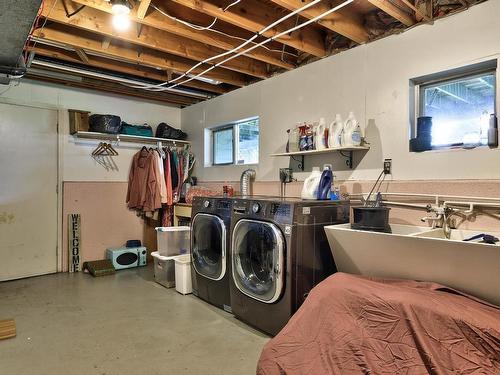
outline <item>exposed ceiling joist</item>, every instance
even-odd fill
[[[148,16],[143,19],[138,19],[136,10],[132,9],[130,15],[131,20],[156,29],[162,30],[225,50],[231,50],[241,44],[241,40],[236,39],[222,34],[208,31],[197,31],[165,16],[156,10],[150,9]],[[289,70],[294,68],[294,65],[280,59],[280,55],[276,53],[271,53],[263,48],[257,48],[249,53],[247,56]],[[110,4],[102,0],[73,0],[73,2],[93,8],[107,13],[111,13],[111,8]]]
[[[141,0],[138,7],[137,13],[137,17],[140,19],[144,19],[150,5],[151,1],[152,0]]]
[[[102,49],[107,49],[109,46],[111,42],[112,38],[110,37],[104,37],[102,43]]]
[[[254,32],[258,32],[284,15],[273,8],[263,3],[257,3],[252,0],[246,0],[237,4],[226,10],[207,1],[201,0],[168,0],[215,17],[239,27]],[[276,39],[281,43],[318,57],[323,57],[327,54],[324,44],[324,37],[318,29],[314,27],[309,27],[295,31],[290,35]],[[263,35],[270,37],[292,28],[296,25],[296,17],[292,17],[277,25]]]
[[[330,14],[318,21],[318,23],[324,27],[348,38],[357,43],[364,43],[368,41],[369,37],[368,33],[364,27],[362,16],[350,10],[346,7]],[[301,12],[301,15],[309,19],[316,17],[329,10],[335,5],[340,4],[343,1],[336,1],[336,4],[330,4],[321,2],[318,4]],[[313,0],[271,0],[276,4],[288,10],[293,11],[302,7]]]
[[[197,62],[201,61],[224,52],[223,50],[197,42],[187,38],[176,36],[172,34],[146,26],[144,26],[139,36],[131,29],[117,33],[113,29],[111,16],[103,12],[91,8],[85,9],[70,18],[66,17],[65,9],[60,1],[56,1],[56,5],[52,8],[43,10],[41,15],[52,21],[81,29],[134,44],[194,60],[193,65]],[[243,56],[227,63],[222,67],[263,79],[268,77],[267,67],[265,63]],[[217,59],[210,62],[216,63]]]
[[[88,64],[89,60],[89,59],[84,50],[79,48],[75,50],[75,51],[80,59],[83,63]]]
[[[182,74],[192,67],[192,62],[179,58],[173,58],[157,51],[144,49],[140,53],[133,49],[115,45],[111,45],[106,49],[102,49],[102,44],[99,40],[85,36],[81,33],[78,35],[68,33],[66,29],[51,26],[44,28],[41,32],[39,29],[34,31],[34,36],[51,41],[65,44],[77,48],[81,48],[118,58],[152,67],[158,67],[162,69],[169,70]],[[205,77],[218,81],[241,87],[248,83],[246,77],[239,73],[219,68],[215,68],[205,75]],[[201,72],[203,68],[197,68],[191,73],[196,74]]]
[[[416,20],[410,15],[406,12],[400,8],[396,6],[388,0],[367,0],[372,4],[402,23],[406,26],[411,26],[415,24]]]
[[[107,92],[112,94],[135,97],[177,106],[186,106],[198,102],[198,100],[188,100],[182,99],[182,97],[165,94],[151,93],[126,87],[121,85],[108,82],[101,80],[95,80],[87,78],[82,79],[80,82],[61,79],[50,77],[46,77],[36,74],[28,73],[27,78],[51,83],[60,84],[67,86],[94,90]]]
[[[88,56],[89,61],[86,65],[91,67],[103,69],[120,73],[158,81],[162,82],[171,79],[172,75],[158,70],[150,68],[146,68],[136,64],[131,64],[94,56]],[[52,58],[72,63],[81,63],[77,57],[70,51],[48,46],[43,46],[39,43],[36,47],[29,46],[27,50],[33,51],[38,55]],[[220,86],[194,80],[185,84],[186,87],[221,94],[228,92],[229,91]]]

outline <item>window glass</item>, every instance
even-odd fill
[[[421,85],[420,96],[420,116],[432,116],[432,147],[458,146],[469,145],[486,145],[490,114],[495,114],[495,92],[496,80],[494,72],[475,74],[452,80],[446,80],[426,85]]]
[[[233,157],[234,153],[233,148],[233,127],[228,128],[220,129],[213,131],[213,164],[229,164],[233,163]]]
[[[239,136],[237,162],[239,164],[257,164],[259,160],[259,123],[258,118],[250,121],[237,124]]]

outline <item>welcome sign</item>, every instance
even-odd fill
[[[81,214],[69,214],[68,217],[68,263],[68,268],[70,273],[75,272],[81,271]]]

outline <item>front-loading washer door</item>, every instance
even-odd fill
[[[226,227],[222,219],[215,215],[199,213],[192,219],[191,246],[192,261],[195,271],[200,275],[213,280],[220,280],[224,277],[226,270]]]
[[[282,233],[278,227],[272,223],[256,220],[241,219],[234,227],[232,234],[232,275],[236,286],[243,293],[257,300],[267,303],[272,303],[278,300],[284,287],[283,278],[285,273],[284,266],[284,254],[286,245]]]

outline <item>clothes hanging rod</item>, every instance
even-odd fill
[[[191,142],[184,140],[168,139],[164,138],[150,137],[140,136],[121,134],[108,134],[104,133],[94,132],[79,131],[72,135],[76,138],[86,139],[105,140],[120,142],[156,144],[159,142],[169,145],[178,145],[180,146],[189,145]]]

